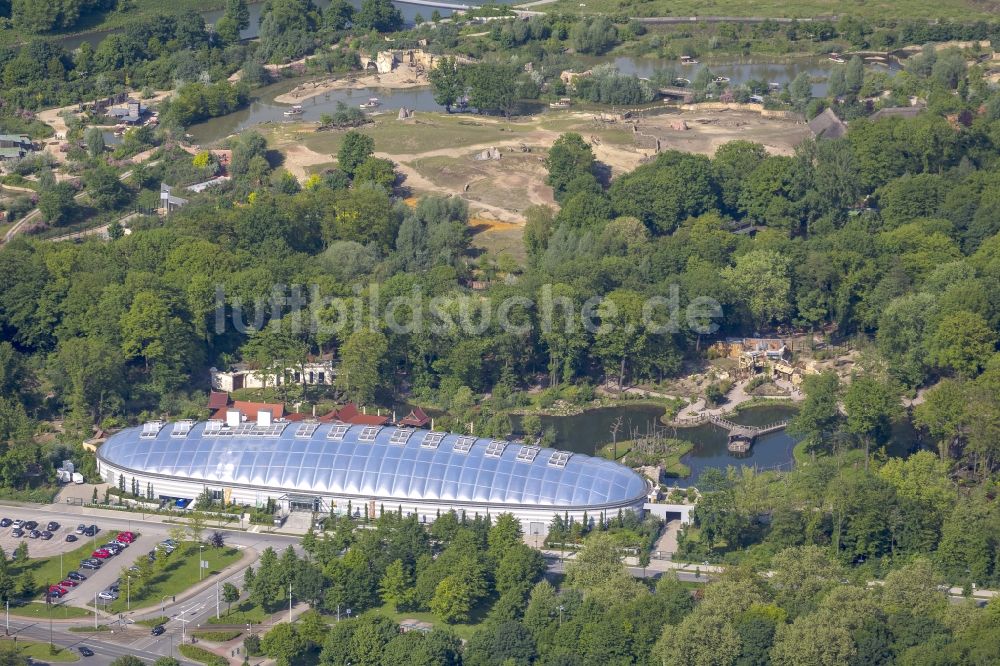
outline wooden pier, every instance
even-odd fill
[[[750,426],[738,424],[716,415],[708,415],[708,421],[728,431],[727,450],[734,455],[745,455],[749,453],[757,437],[782,430],[787,427],[788,421],[782,421],[763,426]]]

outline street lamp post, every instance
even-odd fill
[[[130,610],[130,581],[131,577],[132,576],[128,575],[126,576],[127,582],[127,610]]]
[[[170,595],[164,595],[161,599],[161,615],[165,615],[165,600],[168,596],[172,596]]]
[[[561,627],[563,615],[564,608],[563,604],[558,606],[559,616],[559,626]]]
[[[94,615],[94,627],[96,631],[98,628],[98,616],[97,612],[98,606],[98,593],[99,592],[95,591]]]
[[[203,577],[203,548],[204,548],[203,544],[199,544],[199,560],[198,564],[199,572],[199,581],[201,581]]]
[[[292,622],[292,585],[293,584],[289,583],[289,614],[288,619],[290,625]]]

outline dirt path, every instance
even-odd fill
[[[773,396],[755,396],[746,392],[745,388],[750,379],[736,383],[731,391],[726,396],[726,401],[723,405],[708,409],[704,398],[700,398],[680,410],[675,420],[680,421],[700,417],[704,415],[724,415],[730,413],[740,405],[760,397],[789,400],[796,402],[803,400],[805,396],[800,390],[792,388],[790,384],[780,381],[775,381],[775,385],[790,389],[789,395]]]
[[[419,172],[409,165],[398,161],[395,169],[405,177],[404,184],[412,190],[449,196],[459,196],[469,202],[470,218],[478,216],[515,224],[520,224],[524,222],[523,217],[507,209],[476,200],[458,193],[451,189],[437,185],[423,176]],[[391,159],[394,157],[384,153],[375,153],[376,157]]]

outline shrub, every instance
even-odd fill
[[[205,649],[192,645],[182,644],[179,648],[180,653],[185,657],[205,664],[208,666],[228,666],[229,661]]]
[[[242,632],[239,630],[220,630],[216,631],[203,631],[195,632],[194,634],[197,638],[220,643],[232,640],[240,636]]]

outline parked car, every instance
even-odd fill
[[[65,541],[70,543],[75,542],[79,539],[73,534],[67,534],[65,538]]]
[[[37,539],[41,536],[41,532],[37,531],[39,530],[32,529],[28,534],[29,538],[33,539]]]
[[[27,530],[36,530],[38,526],[37,521],[27,521],[21,526]]]
[[[85,569],[96,570],[100,569],[102,564],[98,561],[85,560],[81,562],[80,567]]]
[[[115,543],[110,542],[101,546],[101,550],[106,550],[113,555],[118,555],[122,550],[121,546]]]
[[[112,601],[117,600],[119,596],[116,592],[109,590],[103,590],[98,594],[98,598],[104,600],[108,601]]]
[[[40,537],[44,540],[50,540],[53,536],[52,532],[47,530],[46,530],[41,532]]]
[[[105,549],[101,548],[96,550],[92,553],[92,557],[101,560],[107,559],[111,557],[111,553]]]
[[[82,524],[79,524],[75,530],[76,534],[84,534],[84,533],[86,529],[86,525]]]
[[[68,578],[58,583],[58,585],[67,589],[75,587],[79,585],[79,582]]]
[[[55,521],[49,521],[46,527],[46,530],[53,532],[57,531],[60,527],[59,523]]]
[[[158,625],[153,627],[151,631],[151,635],[156,636],[162,635],[165,631],[165,627],[162,625]]]
[[[11,536],[20,538],[24,536],[24,531],[20,528],[14,528],[11,533]]]
[[[49,593],[52,594],[58,593],[60,596],[64,595],[68,593],[68,589],[58,585],[54,585],[49,587]]]
[[[96,525],[91,525],[85,528],[83,534],[90,537],[95,536],[99,529]]]
[[[87,578],[86,576],[76,571],[71,571],[67,573],[67,578],[81,582],[86,580]]]
[[[24,521],[20,519],[16,519],[12,521],[12,526],[15,528],[22,528],[24,524]]]
[[[136,539],[135,533],[130,531],[126,531],[118,533],[116,540],[123,543],[130,544]]]
[[[10,519],[5,517],[1,519],[0,520],[0,527],[6,528],[7,527],[11,525],[13,521]]]
[[[79,646],[78,651],[82,657],[89,657],[95,654],[93,650],[86,646]]]

